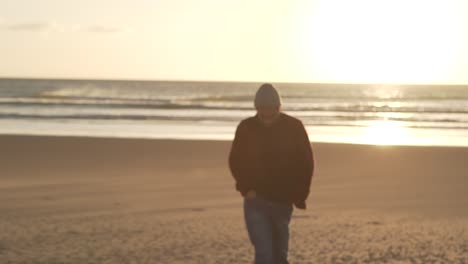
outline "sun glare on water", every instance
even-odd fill
[[[380,120],[374,121],[365,130],[362,136],[361,142],[366,144],[381,145],[401,145],[410,143],[410,137],[407,128],[400,125],[398,122],[385,120]]]

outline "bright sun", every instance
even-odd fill
[[[462,33],[467,21],[462,12],[468,7],[467,3],[463,1],[425,0],[356,0],[350,1],[329,0],[315,2],[302,10],[298,21],[300,29],[296,32],[297,50],[302,56],[304,67],[308,67],[311,71],[318,72],[327,80],[334,82],[338,81],[351,82],[397,83],[429,83],[447,79],[456,72],[460,57],[467,41]]]

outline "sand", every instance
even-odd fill
[[[231,142],[217,141],[199,141],[21,136],[0,136],[0,263],[252,263],[253,249],[248,239],[243,220],[242,199],[234,188],[234,182],[227,167],[227,157]],[[291,225],[290,263],[468,263],[468,148],[438,147],[375,146],[313,143],[317,164],[307,211],[294,209]]]

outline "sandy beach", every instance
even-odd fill
[[[248,239],[242,213],[242,198],[234,188],[234,181],[228,169],[227,158],[231,143],[227,141],[203,141],[31,136],[4,136],[0,140],[0,263],[252,263],[253,249]],[[468,148],[445,147],[379,146],[313,143],[317,164],[307,210],[294,210],[291,226],[290,263],[468,263]]]

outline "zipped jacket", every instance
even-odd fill
[[[242,120],[237,127],[229,156],[229,166],[236,183],[236,189],[244,196],[249,190],[253,190],[259,195],[267,199],[278,202],[295,204],[297,208],[306,209],[305,202],[309,194],[311,182],[314,170],[314,158],[312,148],[306,131],[301,121],[280,111],[278,119],[272,124],[268,126],[260,121],[258,115]]]

